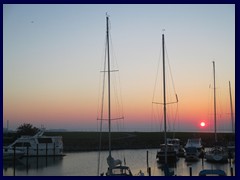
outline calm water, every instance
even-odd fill
[[[3,176],[13,176],[15,173],[15,176],[97,176],[98,152],[78,152],[76,153],[67,153],[66,156],[60,158],[58,157],[52,157],[48,158],[42,157],[37,159],[36,157],[32,158],[24,158],[17,160],[16,164],[15,171],[14,170],[12,162],[3,162]],[[232,165],[234,174],[235,176],[235,164],[230,165],[229,163],[223,164],[215,164],[209,163],[205,161],[200,160],[197,162],[189,163],[185,162],[185,158],[180,158],[175,167],[173,167],[174,171],[177,176],[189,176],[189,168],[192,167],[192,175],[197,176],[200,170],[205,169],[223,169],[230,177],[230,168]],[[130,168],[133,174],[136,175],[141,170],[147,175],[147,149],[142,150],[126,150],[112,151],[112,156],[116,159],[118,158],[122,160],[125,156],[126,163]],[[149,155],[149,165],[151,168],[152,176],[163,176],[164,174],[160,166],[156,161],[156,155],[157,149],[148,149]],[[100,172],[106,172],[107,168],[106,158],[109,153],[105,151],[101,152],[100,165]]]

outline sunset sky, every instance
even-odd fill
[[[121,91],[121,96],[124,114],[124,126],[126,131],[157,131],[160,123],[152,118],[153,107],[152,103],[158,64],[160,60],[160,75],[162,70],[161,66],[162,30],[164,30],[167,51],[176,92],[179,98],[175,131],[213,131],[213,70],[212,63],[214,59],[216,66],[217,105],[218,131],[231,131],[231,124],[229,92],[229,81],[231,82],[233,110],[235,114],[235,4],[198,4],[189,5],[185,4],[174,5],[160,4],[148,5],[144,4],[112,5],[104,4],[92,5],[88,4],[60,5],[29,5],[25,4],[19,5],[9,5],[3,5],[3,127],[7,126],[9,120],[9,129],[15,129],[23,123],[30,123],[37,127],[43,125],[48,129],[87,130],[97,130],[97,121],[101,88],[101,73],[104,56],[106,29],[106,11],[110,17],[110,27],[112,44],[118,67]],[[200,122],[205,122],[207,126],[201,127]]]

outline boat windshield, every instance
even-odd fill
[[[173,145],[168,144],[167,147],[167,151],[174,151],[174,149]],[[164,145],[166,144],[161,144],[160,146],[160,150],[163,151],[165,151],[166,146]]]
[[[167,143],[170,144],[174,144],[175,146],[175,144],[179,145],[180,144],[180,140],[178,139],[167,139]]]
[[[17,142],[13,144],[12,147],[14,146],[17,147],[31,147],[31,144],[28,142]]]
[[[186,149],[186,152],[189,153],[194,153],[198,151],[196,147],[190,147]]]
[[[190,139],[189,142],[192,143],[198,144],[202,142],[201,141],[200,139]]]

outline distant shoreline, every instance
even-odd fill
[[[112,150],[129,149],[148,149],[159,148],[159,144],[164,143],[164,132],[111,132],[112,142]],[[64,152],[95,151],[99,151],[99,132],[45,132],[44,135],[49,136],[62,136],[64,147]],[[214,133],[192,132],[168,132],[167,135],[168,138],[179,138],[183,147],[186,143],[188,138],[201,138],[204,146],[207,147],[211,147],[214,141]],[[235,134],[229,133],[217,133],[218,141],[226,145],[230,141],[235,141]],[[3,137],[3,145],[5,146],[13,142],[16,138],[13,133],[9,133],[7,136],[6,133]],[[108,133],[103,131],[102,136],[102,146],[101,150],[108,150]]]

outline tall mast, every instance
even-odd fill
[[[231,88],[231,84],[229,80],[229,86],[230,100],[231,113],[232,127],[232,133],[234,133],[234,125],[233,112],[232,101]]]
[[[215,63],[213,60],[213,70],[214,84],[214,126],[215,138],[215,142],[217,142],[217,139],[216,126],[217,128],[216,123],[216,94],[215,79]]]
[[[165,164],[167,164],[167,144],[166,129],[166,115],[167,117],[166,112],[166,92],[165,88],[166,90],[165,85],[165,58],[164,43],[164,34],[162,34],[162,43],[163,59],[163,95],[164,101],[163,105],[164,115],[164,135],[165,151]]]
[[[110,84],[110,60],[109,45],[109,18],[107,14],[106,19],[107,32],[106,30],[107,36],[107,56],[108,62],[107,60],[108,64],[108,116],[109,132],[109,157],[111,157],[111,94],[110,89],[111,91]]]

